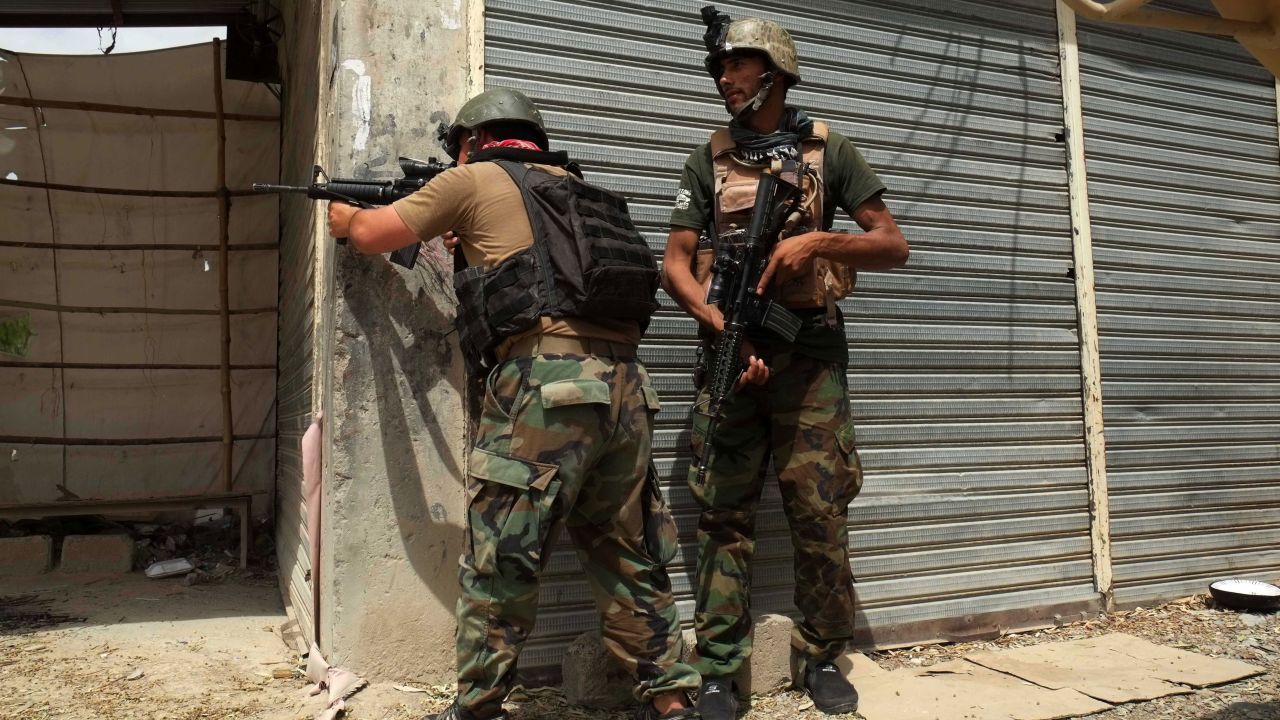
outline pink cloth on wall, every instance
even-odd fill
[[[317,412],[311,424],[304,434],[301,441],[303,476],[303,489],[306,507],[306,525],[309,547],[310,584],[312,595],[312,605],[313,641],[318,644],[320,623],[319,578],[322,484],[321,480],[322,460],[322,428],[323,412]]]

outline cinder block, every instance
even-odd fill
[[[64,538],[61,555],[60,570],[65,573],[126,573],[132,571],[134,550],[134,541],[126,534],[106,534],[104,535],[69,535]]]
[[[9,538],[0,538],[0,576],[14,576],[33,575],[48,572],[52,565],[53,545],[51,536],[34,535]]]
[[[764,694],[789,687],[792,682],[791,669],[791,634],[794,624],[790,617],[774,614],[766,614],[756,618],[753,627],[752,652],[738,681],[739,694],[746,695],[753,693]]]
[[[633,682],[628,673],[618,665],[604,648],[601,634],[597,631],[584,633],[575,639],[566,650],[562,665],[563,690],[568,701],[573,704],[589,708],[605,710],[618,710],[628,708],[634,705],[632,692]]]

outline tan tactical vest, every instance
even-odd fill
[[[723,128],[712,134],[710,143],[714,175],[714,207],[716,228],[719,233],[728,233],[733,225],[742,230],[747,227],[753,207],[761,169],[743,166],[730,156],[736,147],[728,130]],[[799,276],[771,289],[772,298],[789,308],[825,308],[834,320],[836,301],[847,296],[852,290],[856,281],[856,270],[846,265],[820,258],[814,261],[812,274]],[[824,176],[823,165],[828,128],[825,123],[815,122],[812,134],[801,142],[802,157],[821,180]],[[800,223],[812,230],[822,230],[823,210],[823,183],[819,182],[814,202]],[[700,280],[708,273],[712,252],[699,253],[696,271]]]

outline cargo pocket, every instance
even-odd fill
[[[536,574],[543,560],[552,520],[552,507],[560,486],[557,466],[503,455],[477,447],[469,455],[469,473],[474,480],[482,481],[470,503],[469,520],[472,524],[470,552],[474,568],[482,575],[494,574],[499,564],[499,550],[505,555],[503,562],[515,566],[530,579]]]
[[[499,364],[490,370],[484,382],[486,409],[492,411],[497,417],[495,421],[501,419],[510,420],[516,416],[527,389],[528,379],[528,366],[516,358]]]
[[[647,385],[642,387],[642,391],[646,405],[652,413],[656,413],[661,410],[661,403],[657,391],[653,388]]]
[[[659,479],[654,465],[650,463],[645,480],[644,537],[646,548],[652,558],[657,562],[664,565],[671,562],[675,558],[678,548],[677,528],[659,486]]]
[[[555,381],[543,384],[539,388],[541,403],[544,409],[583,404],[611,404],[611,388],[605,381],[591,378],[575,378]]]
[[[850,418],[840,425],[835,434],[841,460],[848,478],[845,493],[850,501],[859,494],[863,484],[863,474],[856,446],[854,421]]]

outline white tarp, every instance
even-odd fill
[[[213,45],[207,44],[153,52],[105,56],[52,56],[0,52],[0,178],[39,186],[0,185],[0,464],[0,504],[40,503],[64,499],[147,499],[221,492],[223,422],[219,283],[218,146]],[[232,419],[234,432],[233,491],[268,493],[274,470],[278,207],[276,197],[241,195],[253,183],[278,179],[279,104],[265,86],[222,79],[226,185],[232,194],[228,233]],[[140,191],[161,196],[107,194],[88,188]],[[154,112],[205,113],[204,117],[158,115]],[[197,197],[163,197],[174,192],[205,194]]]

